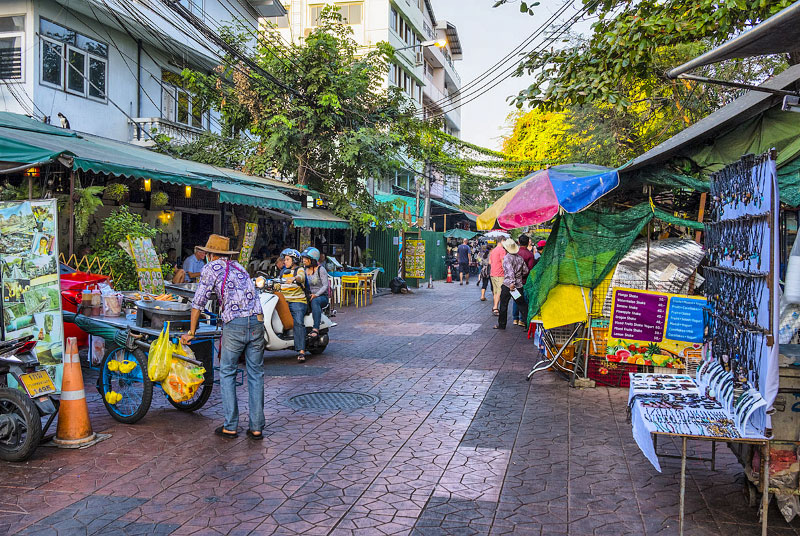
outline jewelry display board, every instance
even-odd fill
[[[239,257],[239,263],[243,266],[247,267],[249,263],[256,240],[258,231],[258,225],[255,223],[245,223],[245,233]]]
[[[712,175],[710,183],[711,221],[706,224],[705,247],[709,263],[705,270],[705,293],[709,302],[706,318],[710,356],[722,371],[729,373],[732,384],[731,395],[721,402],[733,413],[741,403],[753,410],[745,414],[744,426],[752,426],[752,432],[763,436],[771,426],[766,411],[771,407],[778,390],[777,289],[775,274],[778,264],[778,216],[779,202],[776,178],[776,153],[771,151],[758,156],[750,155]]]
[[[160,261],[150,238],[134,237],[128,236],[128,244],[136,265],[140,291],[158,295],[165,293],[165,286]]]

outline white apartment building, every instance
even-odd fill
[[[446,20],[435,18],[431,0],[282,0],[287,14],[266,19],[280,30],[284,39],[296,41],[308,35],[316,25],[321,11],[327,3],[338,6],[344,21],[352,27],[355,41],[366,50],[381,41],[388,42],[397,50],[398,61],[390,70],[387,83],[402,88],[407,95],[417,103],[426,116],[441,116],[444,123],[444,130],[451,135],[460,136],[461,122],[458,94],[454,95],[462,85],[454,63],[462,58],[461,45],[456,27]],[[438,176],[431,187],[431,196],[453,203],[460,203],[460,184],[457,178]],[[375,193],[392,193],[392,185],[407,189],[414,189],[414,174],[398,174],[397,177],[376,181]],[[431,46],[421,47],[423,42],[444,40],[448,43],[443,47]]]
[[[183,89],[179,74],[184,67],[210,70],[220,63],[214,47],[195,29],[160,0],[1,0],[0,5],[0,110],[30,115],[59,126],[63,114],[72,129],[118,140],[152,145],[151,131],[164,133],[177,140],[194,140],[205,129],[219,130],[219,117],[200,107],[199,102]],[[181,0],[181,4],[215,30],[237,18],[252,26],[255,35],[260,17],[285,13],[281,4],[272,0]]]

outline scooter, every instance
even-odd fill
[[[57,414],[57,403],[49,396],[57,391],[46,370],[40,369],[38,360],[33,350],[37,342],[32,336],[0,342],[0,459],[12,462],[23,461],[30,457],[38,446]],[[11,378],[20,388],[12,388]],[[42,426],[42,417],[48,417],[46,424]]]
[[[268,351],[294,350],[293,330],[285,330],[277,311],[279,299],[275,293],[281,289],[281,280],[273,280],[260,275],[255,280],[255,285],[258,291],[264,317],[266,347]],[[307,333],[306,340],[306,350],[315,355],[323,353],[329,342],[328,330],[338,324],[331,321],[327,314],[323,311],[320,324],[319,334],[316,338],[308,336],[313,327],[313,318],[310,311],[304,317],[304,325]]]

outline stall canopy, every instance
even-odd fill
[[[668,72],[669,78],[675,78],[700,67],[730,59],[772,54],[788,53],[800,50],[800,2],[796,2],[758,25],[716,48]]]
[[[546,222],[553,218],[561,208],[567,212],[574,213],[585,209],[595,201],[618,186],[619,178],[616,170],[609,170],[595,174],[578,176],[555,168],[550,168],[532,173],[506,193],[478,217],[477,226],[479,230],[492,229],[496,224],[505,229],[512,229]]]
[[[551,291],[559,285],[567,285],[592,290],[604,279],[630,249],[635,239],[653,218],[669,223],[699,230],[703,229],[703,223],[680,219],[665,211],[653,207],[648,203],[643,203],[620,213],[607,213],[594,210],[587,210],[577,214],[563,214],[557,218],[540,260],[533,269],[525,287],[528,298],[530,319],[537,316]]]
[[[462,229],[452,229],[444,232],[444,238],[453,238],[461,240],[465,239],[469,240],[479,235],[479,233]]]
[[[176,158],[149,150],[142,147],[97,136],[54,127],[21,115],[0,111],[0,161],[18,164],[46,164],[61,158],[71,159],[73,168],[87,172],[106,174],[128,178],[148,179],[175,184],[195,186],[220,191],[220,202],[249,205],[264,208],[287,209],[300,209],[302,205],[279,191],[302,191],[297,187],[272,179],[251,176],[240,172]]]
[[[576,177],[583,177],[600,174],[605,172],[612,171],[612,168],[593,164],[579,163],[572,163],[553,166],[547,169],[550,169],[569,174]],[[492,189],[495,191],[505,191],[510,190],[529,179],[533,175],[542,169],[537,171],[515,181],[501,185]]]
[[[349,229],[350,225],[348,221],[335,215],[331,211],[324,209],[311,209],[303,207],[298,210],[290,210],[286,211],[291,215],[295,227],[323,228],[328,229]]]

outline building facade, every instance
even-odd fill
[[[442,117],[444,131],[459,138],[461,121],[458,92],[461,86],[461,80],[454,63],[462,58],[461,45],[456,27],[445,19],[436,19],[431,0],[283,0],[286,15],[266,18],[281,32],[284,39],[296,42],[309,34],[317,24],[320,13],[327,3],[338,7],[344,21],[351,26],[355,41],[366,51],[380,42],[387,42],[397,49],[398,62],[391,66],[386,83],[401,88],[426,117]],[[434,180],[431,186],[431,196],[453,203],[460,203],[460,183],[458,179],[433,173]],[[384,194],[392,193],[393,188],[415,189],[415,174],[410,171],[374,181],[373,191]],[[447,41],[445,46],[422,46],[423,42]]]
[[[160,0],[5,0],[0,3],[0,109],[32,116],[57,126],[68,123],[72,129],[141,145],[153,145],[152,134],[159,133],[184,141],[196,139],[204,130],[219,130],[219,116],[200,107],[199,101],[183,88],[179,74],[184,67],[211,71],[218,63],[217,51],[201,34]],[[284,13],[282,6],[272,0],[181,0],[181,4],[213,29],[237,19],[257,29],[259,16]]]

